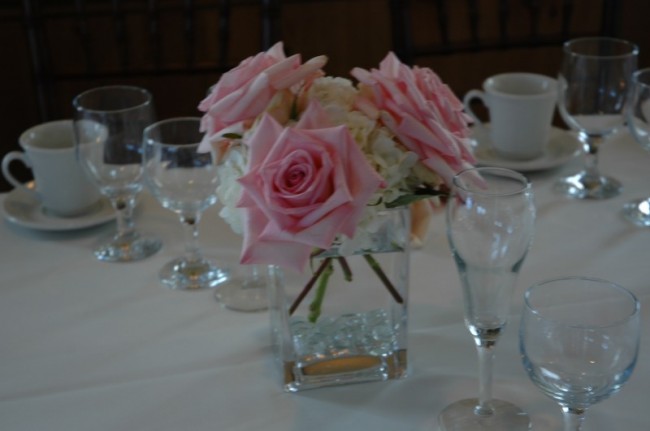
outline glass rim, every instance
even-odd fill
[[[464,193],[477,195],[498,197],[496,196],[512,196],[528,192],[532,187],[530,180],[524,175],[511,169],[506,168],[485,166],[483,167],[473,167],[462,170],[458,172],[453,176],[452,181],[453,188],[452,191],[459,190]],[[469,188],[460,182],[462,176],[471,175],[472,171],[479,174],[488,172],[501,177],[508,177],[521,182],[521,187],[512,191],[504,192],[491,192],[477,188]]]
[[[570,39],[564,42],[563,47],[563,51],[571,56],[589,58],[612,59],[618,59],[627,57],[636,56],[639,54],[639,49],[638,45],[627,40],[613,37],[596,36],[594,37],[585,37]],[[576,45],[591,42],[598,42],[596,41],[612,43],[615,43],[621,46],[626,46],[630,49],[626,52],[618,54],[604,55],[605,56],[592,54],[577,52],[571,48]]]
[[[95,87],[84,91],[75,96],[72,102],[72,104],[76,111],[82,110],[93,113],[115,113],[126,112],[137,109],[144,106],[151,105],[153,101],[153,95],[146,89],[141,87],[129,85],[109,85],[105,86]],[[87,108],[81,105],[81,100],[90,95],[102,92],[119,90],[127,90],[135,93],[139,93],[144,96],[144,100],[140,103],[125,108],[117,109],[107,109],[107,110]]]
[[[628,298],[631,302],[632,306],[630,312],[620,318],[606,324],[598,325],[592,324],[584,325],[573,323],[566,323],[566,327],[571,328],[578,328],[582,329],[595,328],[608,328],[618,326],[629,321],[640,314],[640,303],[636,295],[628,289],[612,281],[600,278],[584,276],[562,276],[543,280],[534,284],[527,288],[524,294],[524,305],[533,315],[546,320],[552,320],[546,317],[544,313],[531,304],[531,296],[534,291],[546,285],[562,281],[566,281],[577,280],[591,282],[610,286]]]
[[[155,122],[147,126],[143,131],[143,139],[145,144],[156,145],[164,147],[177,147],[181,146],[186,147],[196,146],[197,147],[202,143],[202,139],[197,142],[173,143],[162,142],[148,137],[152,130],[166,125],[172,123],[196,123],[200,127],[201,121],[201,117],[189,116],[184,116],[182,117],[177,117],[169,118]],[[200,133],[200,129],[196,131]]]

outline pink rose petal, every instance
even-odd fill
[[[374,110],[367,105],[371,103],[375,105],[375,109],[381,113],[379,117],[384,125],[395,134],[408,149],[416,153],[428,167],[441,175],[449,186],[453,173],[466,166],[473,164],[475,160],[468,148],[466,139],[469,135],[469,117],[462,112],[463,105],[433,71],[429,69],[416,67],[410,68],[401,62],[393,53],[389,53],[380,63],[379,68],[368,71],[360,68],[353,69],[351,73],[362,84],[372,89],[372,99],[365,98],[357,104],[364,113],[370,113]]]
[[[314,107],[303,113],[304,124],[310,125],[310,129],[302,129],[296,126],[284,128],[269,115],[264,115],[249,142],[249,165],[246,174],[239,179],[243,192],[238,204],[247,214],[244,225],[244,248],[242,254],[242,262],[276,264],[299,270],[303,268],[314,248],[329,248],[338,234],[353,236],[357,225],[371,196],[384,181],[370,166],[346,126],[316,128],[322,118],[320,108]],[[291,244],[290,259],[283,255],[287,244]],[[278,253],[280,245],[283,253]]]

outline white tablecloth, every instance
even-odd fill
[[[436,215],[426,247],[412,253],[409,354],[410,376],[402,380],[314,390],[295,394],[283,393],[273,367],[269,345],[267,313],[238,313],[218,307],[211,293],[170,291],[157,282],[157,271],[166,261],[183,252],[181,229],[175,216],[144,195],[136,218],[140,228],[162,236],[164,249],[152,258],[132,264],[101,263],[90,252],[98,237],[112,232],[114,224],[73,232],[38,232],[0,221],[0,431],[149,430],[286,430],[435,430],[437,413],[450,402],[477,394],[477,361],[472,339],[463,324],[461,291],[444,233],[444,217]],[[650,230],[633,226],[621,217],[621,207],[626,200],[650,194],[650,156],[624,133],[602,147],[601,167],[621,180],[626,188],[618,198],[602,201],[574,201],[554,194],[550,188],[554,178],[579,166],[579,159],[553,171],[531,174],[539,213],[534,244],[519,276],[511,322],[497,349],[494,395],[515,402],[530,414],[535,430],[561,430],[560,408],[531,384],[521,365],[517,344],[517,330],[524,288],[542,279],[562,275],[584,275],[610,279],[636,292],[643,306],[642,350],[634,375],[620,393],[590,409],[584,429],[595,431],[648,431],[650,415]],[[201,226],[201,241],[206,252],[230,264],[237,259],[239,240],[217,216],[217,207],[208,210]]]

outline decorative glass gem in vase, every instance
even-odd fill
[[[285,56],[281,42],[272,48],[247,59],[221,77],[198,107],[204,113],[201,126],[204,136],[200,150],[213,152],[220,178],[217,194],[223,205],[220,214],[243,239],[240,263],[276,266],[283,277],[270,285],[270,303],[276,354],[285,374],[285,388],[289,390],[405,376],[410,221],[408,216],[411,205],[440,206],[456,173],[473,166],[467,117],[463,112],[463,105],[431,69],[406,66],[390,52],[376,70],[352,69],[351,74],[357,81],[325,75],[323,68],[328,59],[322,55],[303,63],[299,55]]]

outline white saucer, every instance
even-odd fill
[[[496,153],[491,144],[489,134],[489,124],[482,127],[473,127],[471,136],[474,141],[473,146],[474,154],[479,165],[501,167],[515,170],[521,172],[528,172],[539,171],[558,167],[581,154],[581,149],[582,145],[575,134],[565,130],[553,127],[550,134],[549,142],[544,152],[541,156],[531,160],[515,160],[503,158]]]
[[[31,194],[20,188],[14,188],[6,197],[3,203],[4,216],[8,221],[20,226],[33,229],[53,231],[62,231],[80,229],[94,226],[105,223],[114,219],[116,214],[110,203],[107,199],[103,198],[99,201],[91,211],[83,215],[74,217],[60,217],[47,213],[37,199]]]

